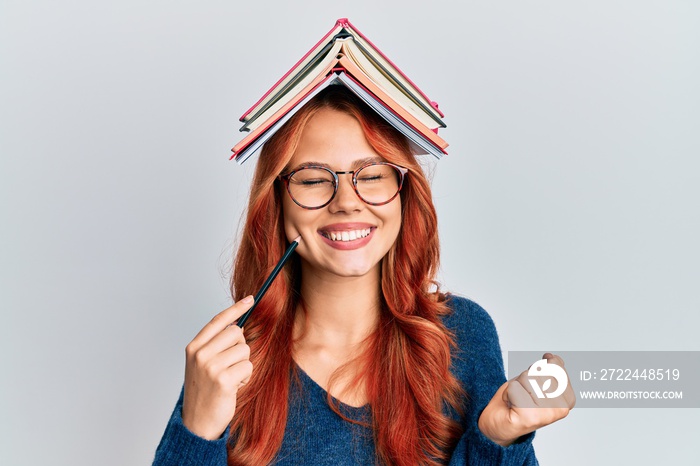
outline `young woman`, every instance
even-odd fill
[[[184,388],[156,453],[154,465],[411,465],[525,465],[537,464],[532,444],[535,429],[566,416],[574,401],[547,408],[530,409],[514,406],[514,398],[532,398],[518,381],[506,383],[496,331],[488,313],[470,300],[438,292],[434,280],[439,258],[437,220],[428,183],[405,138],[341,86],[331,86],[308,103],[265,145],[257,163],[244,229],[232,276],[232,294],[236,303],[216,316],[187,346]],[[300,236],[294,259],[287,264],[242,330],[233,324],[252,304],[252,298],[291,241]],[[548,354],[548,360],[562,364],[558,358]]]

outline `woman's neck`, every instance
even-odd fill
[[[321,273],[302,267],[302,280],[301,293],[304,303],[304,309],[297,313],[295,337],[321,344],[325,342],[333,346],[337,345],[345,347],[353,346],[361,342],[376,328],[380,311],[380,266],[378,266],[362,277],[339,277],[335,275]]]
[[[337,399],[352,406],[363,406],[368,402],[364,386],[357,386],[352,383],[359,367],[348,364],[361,354],[367,337],[374,331],[379,321],[380,309],[380,265],[363,277],[340,277],[328,274],[320,274],[302,267],[302,283],[301,290],[304,306],[297,309],[293,337],[293,356],[297,364],[315,381]],[[340,366],[347,369],[338,377],[333,378]]]

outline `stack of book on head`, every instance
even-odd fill
[[[333,28],[239,119],[244,123],[241,129],[250,133],[232,149],[232,158],[241,163],[248,159],[300,109],[317,94],[330,85],[344,85],[359,97],[390,124],[407,137],[416,154],[432,154],[439,159],[446,151],[447,143],[437,135],[438,128],[444,128],[443,115],[436,103],[432,101],[379,50],[344,17],[338,20]]]

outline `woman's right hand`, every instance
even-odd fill
[[[186,347],[186,364],[182,418],[184,425],[193,433],[210,441],[220,438],[235,414],[237,390],[249,381],[253,368],[249,359],[250,350],[244,338],[242,329],[233,323],[253,305],[253,296],[248,296],[215,316],[195,337]]]

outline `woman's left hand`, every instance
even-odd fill
[[[564,366],[563,360],[559,357],[550,353],[546,353],[542,356],[546,363],[539,361],[531,366],[539,372],[539,367],[554,364],[560,367],[553,368],[555,372],[566,374],[566,389],[556,397],[549,397],[545,395],[556,393],[558,386],[551,377],[535,376],[529,376],[529,369],[521,373],[518,377],[503,384],[495,394],[482,413],[478,421],[479,430],[487,437],[499,445],[507,446],[515,442],[518,438],[539,428],[550,424],[566,417],[574,406],[576,401],[575,395]],[[537,388],[532,386],[529,379],[534,379],[538,384]],[[555,389],[549,388],[550,383]],[[553,381],[548,384],[546,380]]]

